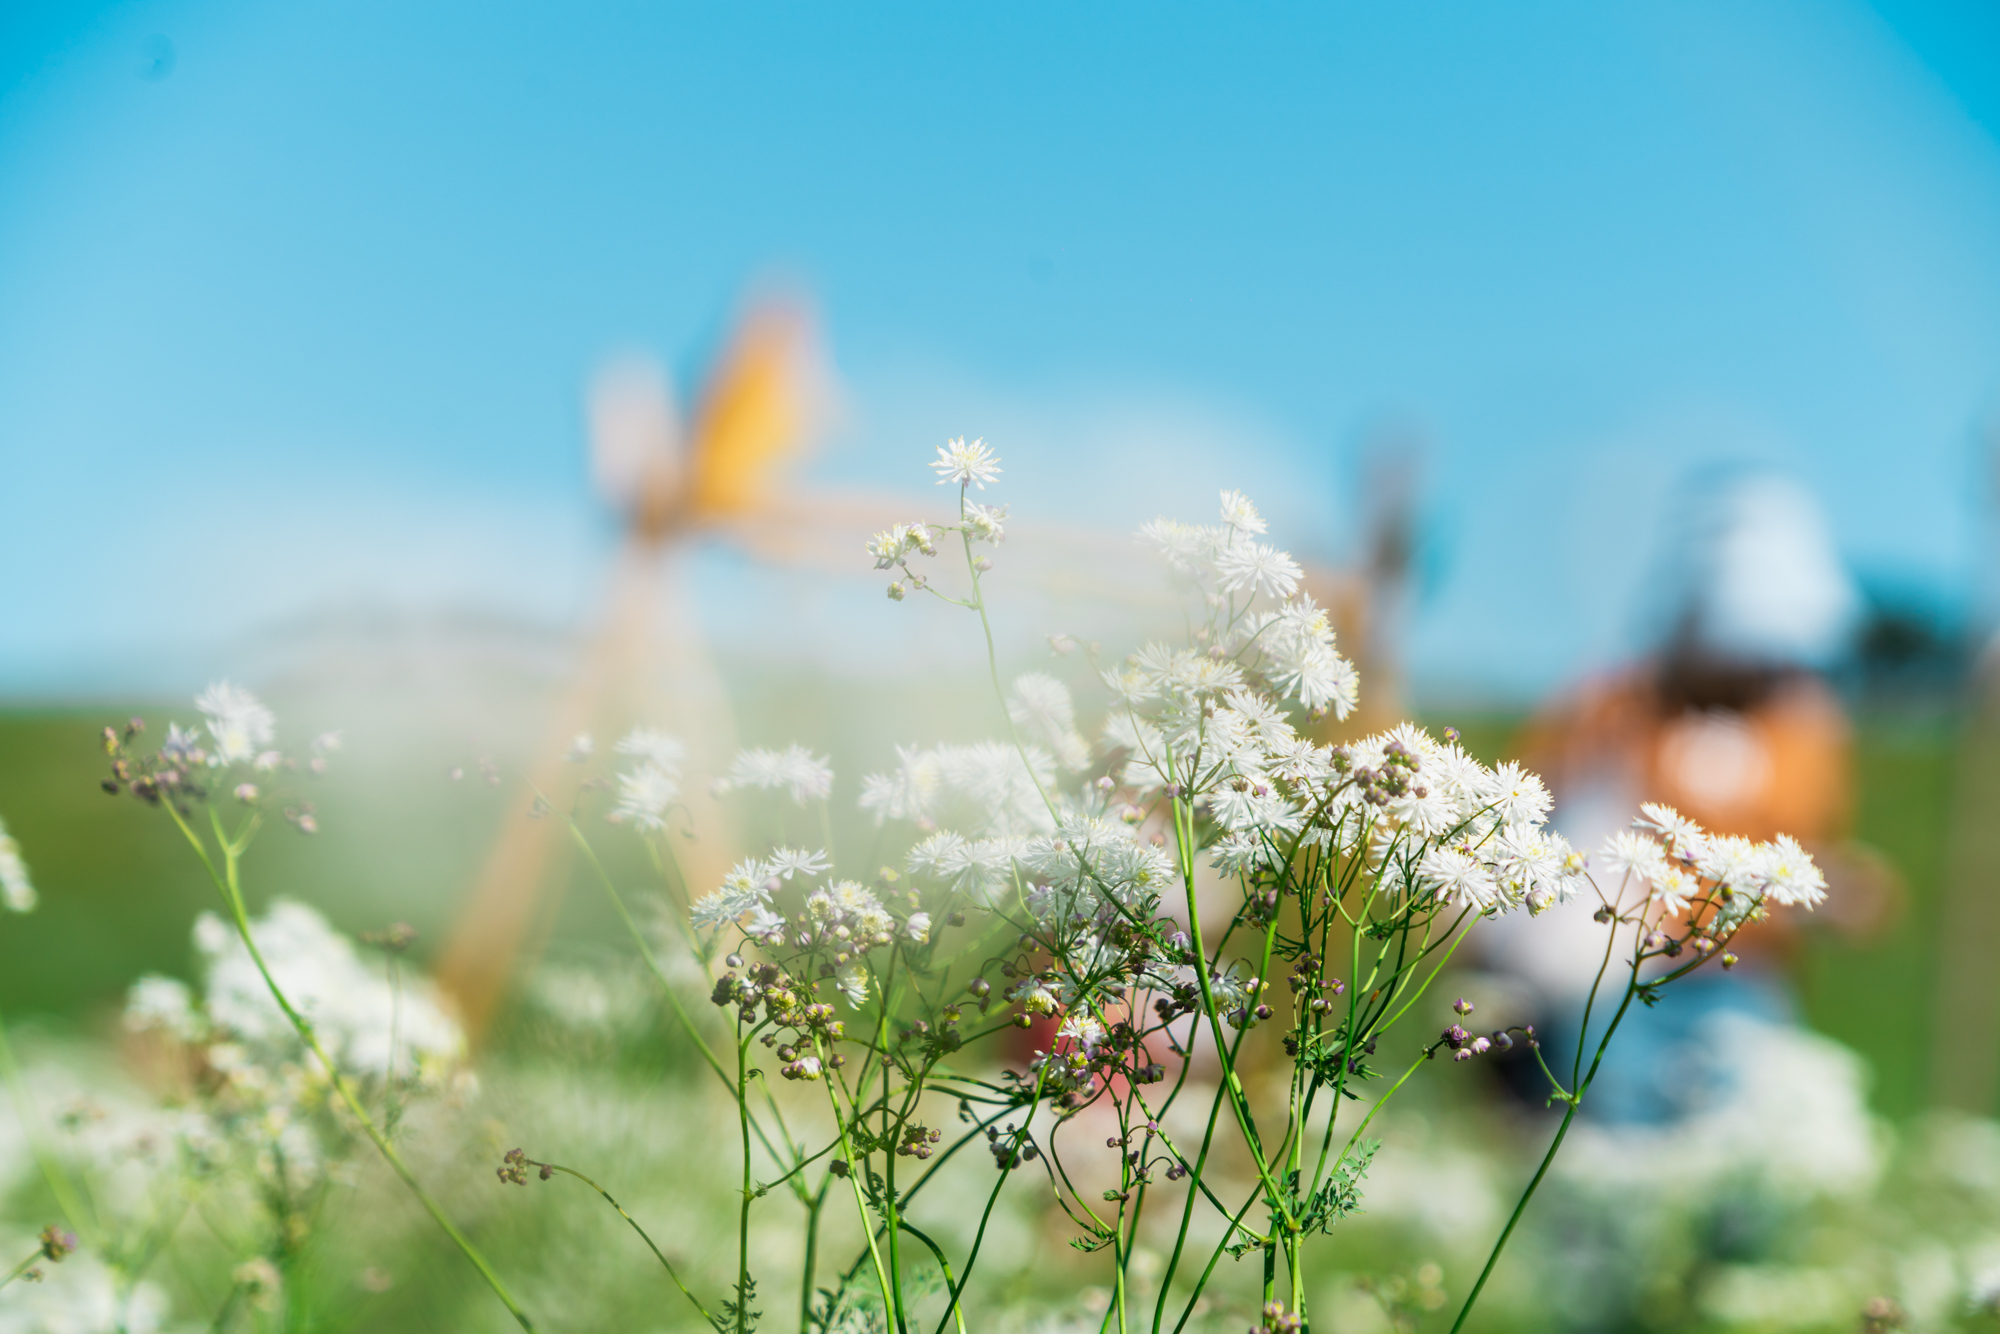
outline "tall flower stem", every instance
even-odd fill
[[[44,1258],[44,1253],[41,1249],[37,1249],[0,1279],[0,1288],[4,1288],[20,1277],[33,1267],[37,1262]]]
[[[735,1093],[739,1117],[741,1164],[741,1197],[739,1216],[737,1296],[734,1321],[738,1334],[747,1334],[751,1293],[748,1259],[749,1211],[756,1196],[752,1180],[751,1119],[747,1103],[747,1086],[749,1077],[747,1048],[751,1038],[747,1033],[737,1039],[737,1076],[735,1082]]]
[[[270,971],[252,935],[240,887],[238,863],[243,847],[256,827],[254,820],[238,842],[225,837],[218,818],[211,812],[216,838],[223,854],[223,867],[218,869],[200,837],[170,801],[163,804],[198,855],[227,904],[240,937],[273,998],[302,1041],[324,1067],[330,1084],[393,1170],[472,1265],[523,1329],[534,1330],[533,1322],[505,1286],[491,1266],[419,1181],[387,1136],[379,1128],[319,1040],[309,1020],[296,1010]]]
[[[1548,1172],[1581,1105],[1584,1094],[1595,1077],[1613,1036],[1639,989],[1637,977],[1638,962],[1635,957],[1633,972],[1620,1005],[1597,1048],[1588,1071],[1581,1083],[1567,1099],[1568,1106],[1558,1130],[1534,1175],[1519,1200],[1449,1333],[1458,1334],[1476,1303],[1500,1256],[1535,1192]]]

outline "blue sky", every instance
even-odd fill
[[[692,377],[747,286],[778,274],[818,296],[847,408],[816,469],[837,481],[896,484],[945,435],[982,434],[1002,449],[1017,510],[1122,527],[1163,509],[1200,514],[1221,482],[1246,484],[1296,550],[1338,558],[1352,541],[1356,446],[1373,422],[1407,418],[1426,432],[1427,593],[1411,630],[1412,668],[1434,691],[1524,694],[1627,651],[1675,488],[1704,466],[1746,462],[1786,469],[1818,493],[1854,566],[1965,601],[1981,579],[1985,477],[1972,435],[2000,398],[2000,11],[1989,5],[1725,4],[622,6],[168,3],[85,6],[14,3],[0,25],[0,693],[168,686],[215,671],[243,635],[327,605],[475,606],[561,626],[587,608],[610,537],[584,477],[580,385],[607,353],[648,347]]]

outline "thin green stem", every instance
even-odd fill
[[[272,996],[300,1038],[325,1070],[330,1084],[392,1169],[487,1283],[522,1328],[532,1330],[534,1323],[513,1297],[480,1251],[466,1238],[414,1174],[379,1127],[321,1043],[310,1022],[296,1010],[272,974],[253,937],[239,883],[237,864],[243,845],[255,828],[254,822],[246,828],[240,841],[232,842],[222,834],[220,822],[211,809],[211,819],[224,855],[224,869],[219,873],[200,838],[169,801],[165,807],[197,853],[229,907],[240,938]]]
[[[1639,989],[1637,979],[1638,961],[1636,957],[1625,994],[1593,1057],[1588,1073],[1570,1097],[1561,1125],[1534,1175],[1519,1200],[1451,1329],[1451,1334],[1459,1334],[1532,1197],[1549,1170],[1580,1107],[1585,1093],[1596,1075],[1613,1036]]]
[[[748,1334],[751,1293],[748,1260],[749,1215],[755,1196],[752,1180],[751,1120],[747,1104],[748,1062],[747,1052],[750,1036],[740,1035],[737,1042],[738,1071],[735,1087],[740,1122],[741,1182],[741,1199],[739,1213],[739,1257],[735,1324],[739,1334]]]
[[[4,1278],[0,1278],[0,1288],[4,1288],[20,1277],[33,1267],[37,1262],[43,1258],[43,1251],[39,1248],[8,1272]]]
[[[590,1178],[574,1169],[556,1163],[540,1163],[528,1160],[534,1166],[573,1177],[597,1192],[628,1224],[652,1252],[674,1284],[706,1322],[713,1325],[713,1318],[680,1277],[674,1267],[647,1232],[605,1188]]]

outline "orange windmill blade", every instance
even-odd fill
[[[536,790],[553,794],[564,779],[565,757],[578,733],[644,720],[680,734],[694,763],[724,761],[734,747],[728,695],[703,643],[682,567],[693,537],[752,519],[766,507],[786,465],[801,455],[819,420],[827,393],[811,322],[799,307],[766,305],[747,314],[707,384],[691,430],[684,431],[665,375],[649,362],[623,362],[608,367],[593,384],[590,401],[593,476],[602,496],[625,517],[625,538],[612,566],[601,622],[573,679],[557,701],[528,776]],[[490,1025],[525,946],[561,830],[558,821],[511,818],[467,895],[441,954],[437,973],[475,1038]],[[695,884],[717,877],[727,865],[728,843],[719,808],[690,802],[694,838],[681,849],[683,866]]]

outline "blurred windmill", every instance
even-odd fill
[[[726,761],[735,744],[728,694],[706,648],[684,576],[687,558],[703,537],[722,537],[761,559],[794,560],[844,552],[853,564],[854,532],[872,518],[881,526],[886,506],[864,500],[829,504],[820,496],[810,508],[783,498],[782,479],[825,421],[831,389],[812,322],[797,304],[765,303],[747,312],[709,376],[694,412],[684,421],[662,368],[637,358],[608,365],[591,386],[588,405],[593,479],[601,496],[625,521],[623,540],[612,566],[600,621],[572,678],[555,703],[528,772],[535,789],[552,794],[562,782],[565,757],[579,734],[648,722],[679,735],[696,763]],[[469,1033],[481,1034],[497,1009],[527,938],[563,825],[557,820],[510,819],[462,906],[440,956],[438,978],[457,1000]],[[682,850],[682,864],[695,884],[720,877],[729,846],[717,803],[690,802],[693,837]]]

